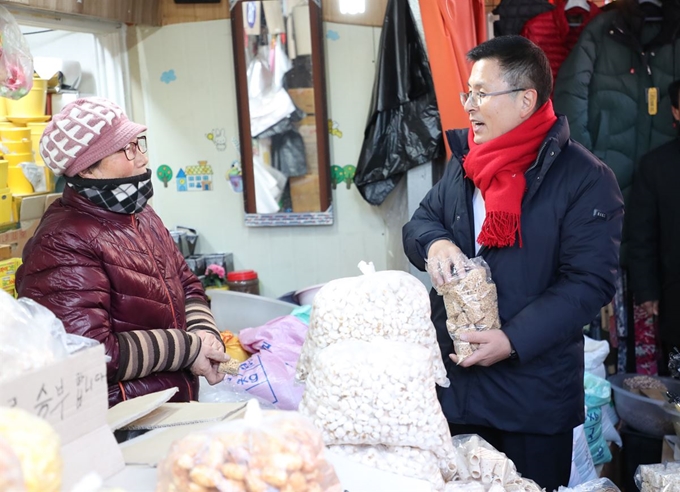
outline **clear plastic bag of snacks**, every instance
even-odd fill
[[[496,286],[492,279],[490,270],[486,262],[480,257],[469,259],[465,258],[458,262],[459,270],[451,264],[452,272],[444,277],[451,280],[435,287],[439,295],[443,295],[447,316],[447,329],[454,343],[454,347],[459,363],[474,352],[476,346],[460,339],[462,333],[473,331],[482,331],[492,329],[499,329],[501,325],[498,310],[498,300]],[[428,264],[428,272],[433,276],[429,269],[434,267]]]
[[[174,443],[168,455],[159,467],[159,479],[157,491],[193,492],[214,490],[248,492],[291,492],[303,490],[311,492],[343,492],[333,466],[325,459],[325,447],[320,433],[309,420],[294,412],[273,412],[263,413],[255,400],[251,400],[244,419],[231,421],[206,430],[192,434]]]

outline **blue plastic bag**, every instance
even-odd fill
[[[602,411],[604,406],[609,404],[611,400],[611,384],[604,379],[586,372],[584,376],[585,404],[587,408],[584,428],[589,448],[595,465],[606,463],[612,460],[612,456],[602,431]]]

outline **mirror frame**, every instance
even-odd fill
[[[312,49],[312,69],[316,124],[320,206],[321,212],[282,212],[270,214],[258,214],[256,208],[252,140],[250,119],[243,23],[243,1],[238,1],[231,11],[232,41],[234,56],[241,164],[244,189],[245,225],[254,227],[269,226],[318,225],[333,225],[333,213],[331,203],[332,195],[331,191],[329,137],[326,98],[325,49],[321,7],[313,0],[309,0],[310,26]]]

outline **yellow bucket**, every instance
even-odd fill
[[[39,137],[41,136],[49,122],[30,122],[25,125],[31,130],[31,135],[36,135]]]
[[[30,141],[31,137],[31,132],[29,128],[9,127],[0,127],[0,139],[4,141],[20,141],[25,140]]]
[[[7,118],[16,117],[20,118],[25,117],[31,117],[44,116],[45,114],[47,95],[47,80],[33,77],[33,86],[30,92],[25,96],[18,100],[6,99],[7,113]]]
[[[5,160],[0,160],[0,189],[6,188],[8,185],[7,186],[8,176],[8,162]]]
[[[2,97],[0,97],[0,121],[4,121],[3,122],[7,121],[7,115],[6,102],[6,98]]]
[[[4,188],[0,187],[0,224],[8,223],[12,222],[13,216],[13,203],[11,190],[5,186]]]
[[[15,166],[23,162],[34,162],[33,154],[29,152],[27,153],[11,153],[4,155],[4,159],[8,161],[10,167]]]
[[[31,153],[33,149],[32,148],[32,142],[24,140],[22,141],[2,141],[2,146],[8,149],[9,153]]]
[[[8,169],[8,185],[13,195],[23,195],[32,194],[34,190],[32,185],[25,176],[21,167],[14,165],[10,165]]]

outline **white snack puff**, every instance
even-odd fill
[[[437,457],[442,474],[447,480],[453,477],[455,470],[455,456],[448,426],[437,397],[432,369],[432,353],[428,348],[412,343],[377,340],[370,342],[351,340],[334,344],[322,350],[312,362],[299,411],[310,417],[318,428],[322,429],[324,441],[328,446],[336,444],[406,446],[432,451]]]
[[[334,280],[326,284],[314,297],[309,329],[297,367],[296,378],[301,381],[306,381],[312,360],[320,350],[336,342],[352,339],[367,341],[379,339],[407,342],[426,346],[433,354],[432,362],[436,383],[443,387],[449,385],[436,337],[436,332],[430,318],[431,312],[429,296],[426,288],[417,278],[403,271],[385,271]]]

